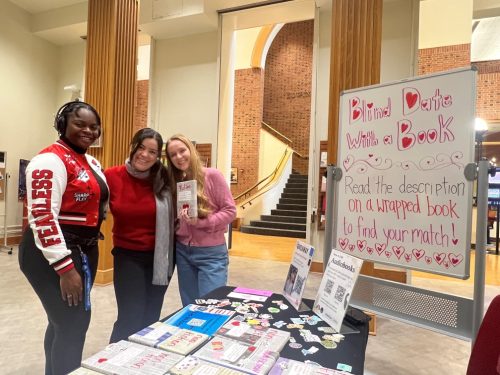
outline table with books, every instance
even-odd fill
[[[368,317],[359,310],[349,310],[340,333],[336,333],[309,309],[298,311],[280,294],[270,292],[228,286],[217,289],[161,321],[153,324],[130,336],[128,340],[108,345],[105,349],[82,361],[82,366],[71,374],[143,374],[160,375],[164,374],[183,375],[228,375],[239,374],[302,375],[306,374],[317,375],[363,374],[364,357],[368,334]]]

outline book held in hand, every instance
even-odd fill
[[[205,334],[177,327],[161,322],[157,322],[128,337],[130,341],[184,355],[188,354],[198,347],[207,340],[208,340],[209,336]]]
[[[212,336],[234,313],[234,311],[199,305],[191,304],[186,306],[164,322],[173,326],[190,330]]]
[[[188,209],[188,213],[189,217],[194,218],[198,216],[197,199],[197,180],[190,180],[188,181],[182,181],[177,183],[177,210],[178,214],[183,209]]]
[[[116,343],[110,344],[103,350],[82,361],[82,366],[89,369],[97,371],[104,374],[136,375],[140,374],[163,375],[167,373],[170,368],[185,358],[181,355],[123,340]]]
[[[233,375],[246,374],[240,371],[219,365],[214,363],[208,362],[196,357],[192,356],[188,356],[169,370],[169,374],[174,375]]]

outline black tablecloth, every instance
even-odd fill
[[[366,347],[368,338],[368,325],[370,318],[360,310],[349,307],[343,323],[356,333],[344,333],[345,338],[339,344],[335,349],[326,349],[320,343],[314,342],[305,342],[300,334],[298,329],[287,329],[285,325],[279,329],[290,331],[296,342],[302,344],[302,348],[295,349],[286,344],[280,354],[283,357],[303,361],[308,360],[316,362],[323,366],[328,368],[337,369],[337,365],[340,363],[352,366],[352,374],[359,375],[363,374]],[[273,314],[273,322],[281,320],[288,324],[292,323],[291,318],[299,318],[300,314],[312,315],[313,313],[310,308],[313,304],[313,300],[302,300],[309,307],[309,311],[298,312],[281,294],[275,293],[263,303],[264,307],[259,309],[259,313],[268,313],[268,307],[277,307],[272,301],[279,300],[288,305],[289,308]],[[241,299],[227,297],[227,295],[236,288],[231,286],[225,286],[217,289],[202,297],[204,299],[224,299],[228,298],[232,301],[236,301],[241,302]],[[326,334],[318,330],[318,327],[324,327],[328,325],[324,322],[320,322],[316,325],[312,325],[304,324],[304,329],[309,329],[312,333],[321,337]],[[320,349],[314,354],[302,355],[302,349],[308,349],[313,345]],[[230,305],[223,308],[230,310],[234,310]]]

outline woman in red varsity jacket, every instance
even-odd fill
[[[87,148],[97,140],[101,132],[100,118],[96,110],[89,104],[77,100],[65,104],[58,110],[54,125],[60,136],[59,140],[43,150],[31,160],[26,171],[28,217],[29,227],[25,230],[19,249],[20,268],[39,297],[48,317],[48,323],[44,340],[46,374],[66,374],[80,366],[85,338],[90,321],[90,290],[95,277],[98,259],[98,241],[100,226],[105,214],[108,198],[108,188],[100,164],[91,156],[86,154]]]

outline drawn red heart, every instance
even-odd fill
[[[373,103],[369,103],[368,102],[367,107],[371,109],[373,107]]]
[[[355,120],[360,116],[361,112],[358,110],[354,110],[353,113],[353,120]]]
[[[366,240],[357,240],[357,246],[360,251],[363,251],[366,245]]]
[[[417,260],[417,261],[421,259],[424,255],[425,254],[425,250],[421,249],[413,249],[412,252],[415,257]]]
[[[412,257],[412,255],[407,253],[408,254],[404,254],[404,257],[406,261],[407,262],[409,263],[411,261]]]
[[[355,249],[355,245],[353,244],[349,244],[349,246],[348,247],[351,252]]]
[[[339,240],[339,244],[342,250],[344,250],[348,244],[349,243],[349,239],[345,238],[340,238]]]
[[[410,109],[414,106],[417,101],[417,94],[414,94],[410,92],[409,91],[406,95],[406,100],[407,104]]]
[[[344,167],[347,172],[350,168],[354,160],[353,156],[352,155],[348,155],[348,156],[343,162]]]
[[[421,106],[423,109],[427,109],[429,103],[426,101],[422,101]]]
[[[389,110],[386,108],[387,109],[383,109],[385,110],[383,111],[385,116],[387,116],[389,114]]]
[[[355,98],[354,97],[351,101],[352,108],[353,107],[354,107],[358,104],[358,100]]]
[[[107,361],[107,358],[99,358],[98,361],[98,363],[102,363]]]
[[[449,263],[446,261],[444,261],[443,264],[446,269],[450,268],[449,267]]]
[[[453,266],[457,266],[459,264],[463,261],[463,255],[459,254],[455,254],[451,253],[447,255],[450,262]]]
[[[432,258],[430,256],[426,256],[425,259],[425,260],[427,264],[431,264],[432,262]]]
[[[448,101],[451,100],[451,96],[450,95],[446,95],[445,97],[444,95],[444,101]]]
[[[422,141],[425,139],[425,133],[423,132],[421,133],[419,133],[418,136],[419,140]]]
[[[401,126],[401,132],[403,133],[408,129],[409,125],[407,123],[403,123]]]
[[[402,246],[393,246],[392,249],[397,258],[400,259],[404,252],[405,252],[405,248]]]
[[[455,246],[458,242],[458,239],[452,239],[452,242]]]
[[[373,154],[368,154],[369,158],[373,157]]]
[[[385,254],[387,258],[390,258],[392,254],[388,251],[385,251]]]
[[[376,243],[375,245],[375,249],[380,256],[381,254],[384,250],[385,250],[387,245],[385,244],[380,243]]]
[[[445,254],[443,253],[434,253],[433,257],[437,264],[438,263],[440,266],[445,258]]]
[[[373,253],[374,249],[371,247],[367,247],[367,253],[371,255]]]
[[[428,131],[428,137],[430,141],[432,141],[436,140],[437,133],[435,129],[432,129]]]
[[[413,143],[413,139],[409,137],[404,137],[402,140],[402,145],[404,149],[409,148]]]
[[[384,137],[384,144],[392,144],[392,135],[388,136],[390,135]]]

